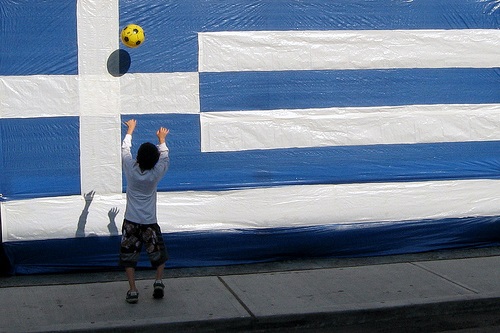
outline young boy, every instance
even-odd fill
[[[141,251],[143,243],[144,244],[153,268],[156,268],[156,279],[153,285],[154,289],[153,298],[164,298],[164,286],[162,279],[165,263],[168,258],[161,231],[157,221],[156,209],[157,195],[157,185],[166,172],[169,166],[169,151],[165,141],[169,130],[163,127],[156,132],[159,142],[157,146],[148,142],[140,146],[135,161],[132,157],[130,149],[132,145],[132,135],[137,124],[136,120],[132,119],[124,123],[129,128],[122,143],[122,166],[127,181],[126,200],[126,208],[122,230],[122,238],[120,250],[120,265],[124,267],[130,288],[126,297],[127,303],[137,303],[139,294],[135,282],[135,270]]]

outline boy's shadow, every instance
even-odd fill
[[[94,198],[95,191],[91,191],[91,192],[84,194],[85,204],[79,218],[76,232],[74,237],[85,237],[85,228],[89,212],[89,208]],[[116,207],[109,210],[108,215],[109,222],[107,226],[109,232],[112,237],[118,235],[118,230],[115,219],[120,210]],[[91,234],[88,236],[96,236],[95,234]]]
[[[115,219],[119,212],[119,210],[116,206],[108,211],[109,224],[107,225],[108,229],[109,232],[111,236],[115,236],[118,235],[118,228],[117,228]]]

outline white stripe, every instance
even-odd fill
[[[49,76],[37,75],[35,76],[4,76],[0,77],[0,118],[29,118],[46,117],[75,116],[79,116],[78,76],[49,75]]]
[[[472,105],[422,105],[350,108],[338,108],[294,110],[245,111],[201,113],[201,125],[202,151],[206,152],[303,147],[385,144],[447,142],[500,140],[500,104],[474,104]]]
[[[500,198],[498,194],[500,180],[460,180],[452,181],[401,183],[380,183],[294,186],[263,188],[218,192],[158,192],[158,212],[159,222],[164,232],[201,231],[212,231],[226,229],[292,227],[319,225],[339,225],[357,223],[401,222],[414,220],[488,216],[500,216]],[[11,241],[69,238],[75,237],[80,215],[85,203],[81,196],[46,198],[2,202],[3,242]],[[110,235],[108,212],[115,207],[119,209],[119,214],[113,219],[119,231],[125,207],[124,195],[96,195],[90,206],[85,229],[85,235]]]
[[[104,103],[112,97],[104,90],[104,95],[100,95],[100,89],[106,89],[90,79],[90,87],[85,87],[84,83],[80,84],[80,76],[72,75],[34,75],[32,76],[0,76],[0,118],[28,118],[74,116],[80,116],[80,106],[79,89],[88,91],[90,100],[83,100],[82,104],[93,103]],[[119,78],[120,88],[120,100],[121,114],[137,114],[174,113],[191,114],[200,112],[199,97],[199,75],[195,72],[185,72],[181,73],[152,73],[126,74]],[[96,109],[88,107],[85,112],[104,112],[102,106]],[[109,79],[109,74],[105,74],[103,78]],[[111,84],[116,84],[114,78]],[[108,115],[111,110],[105,110]]]
[[[120,91],[119,80],[108,73],[107,66],[107,60],[110,54],[118,48],[118,0],[109,1],[87,0],[79,0],[77,8],[78,56],[80,110],[80,162],[81,186],[82,194],[94,190],[100,193],[122,193],[122,185],[120,147],[121,126],[120,115]],[[99,33],[89,33],[89,27],[94,31]]]
[[[121,92],[121,114],[142,114],[165,113],[181,113],[186,114],[199,113],[200,109],[199,98],[199,78],[198,73],[187,72],[183,73],[170,73],[126,74],[120,78]]]
[[[468,29],[466,30],[423,30],[315,31],[264,31],[208,32],[199,33],[199,72],[254,71],[303,70],[365,69],[409,68],[500,67],[500,30],[496,29],[479,30]]]

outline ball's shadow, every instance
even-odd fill
[[[128,72],[131,63],[131,59],[130,55],[127,51],[120,49],[113,51],[109,57],[107,63],[107,67],[109,74],[115,77],[119,77],[123,75]]]

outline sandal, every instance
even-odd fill
[[[138,302],[138,298],[139,294],[137,291],[133,291],[129,290],[127,293],[126,298],[126,302],[132,304],[134,304]]]
[[[161,280],[156,280],[153,285],[154,289],[153,296],[155,299],[160,299],[164,297],[164,289],[165,287]]]

